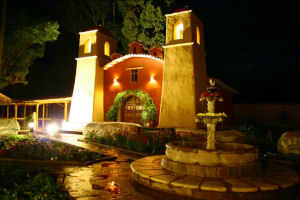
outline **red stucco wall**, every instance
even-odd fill
[[[158,118],[159,116],[161,96],[162,81],[163,75],[163,64],[162,62],[152,58],[134,57],[123,61],[104,71],[104,109],[105,115],[108,111],[109,107],[113,105],[114,98],[119,92],[127,90],[131,90],[140,89],[147,93],[152,98],[157,110]],[[131,82],[131,70],[125,70],[128,68],[135,68],[138,67],[143,67],[142,69],[138,69],[138,82]],[[151,82],[150,79],[151,75],[154,75],[155,82]],[[117,78],[118,84],[114,84],[114,79]]]
[[[132,42],[130,45],[130,53],[133,54],[141,54],[145,53],[143,51],[143,47],[141,43],[137,42]],[[134,49],[135,47],[135,51],[134,53]]]

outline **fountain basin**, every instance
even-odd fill
[[[162,158],[162,167],[171,171],[182,174],[205,177],[222,177],[226,178],[241,177],[255,177],[261,173],[261,165],[258,161],[259,154],[259,149],[254,146],[246,144],[230,143],[216,144],[217,149],[206,149],[206,143],[192,141],[194,142],[174,142],[166,144],[166,156]]]
[[[206,143],[200,142],[174,142],[166,144],[166,157],[171,160],[183,163],[194,164],[198,164],[208,166],[214,166],[218,165],[223,166],[233,166],[242,165],[253,162],[258,160],[259,153],[259,149],[256,147],[248,144],[230,143],[216,144],[217,149],[206,149]]]

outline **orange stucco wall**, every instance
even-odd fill
[[[163,75],[163,63],[160,61],[152,58],[134,57],[126,60],[117,64],[110,68],[104,71],[104,113],[107,114],[109,107],[113,105],[114,98],[119,92],[127,90],[133,90],[140,89],[147,93],[152,98],[157,110],[158,117],[159,117],[161,94],[162,83]],[[138,82],[131,82],[131,70],[128,70],[128,68],[142,68],[138,70]],[[155,82],[151,82],[150,79],[153,74],[154,76]],[[117,79],[118,84],[114,84],[114,79]]]

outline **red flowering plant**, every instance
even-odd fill
[[[213,98],[221,102],[222,100],[223,102],[223,99],[221,93],[216,91],[215,86],[215,80],[211,79],[209,81],[209,86],[207,88],[207,92],[202,92],[201,95],[200,100],[201,102],[207,99],[212,100]]]

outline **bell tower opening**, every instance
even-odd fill
[[[183,23],[182,23],[178,21],[174,24],[174,40],[183,39],[183,27],[184,29]]]
[[[108,41],[107,40],[104,44],[104,55],[109,56],[110,56],[110,45]]]
[[[196,40],[197,44],[201,45],[200,44],[200,33],[199,26],[196,26]]]
[[[91,53],[91,39],[89,39],[85,41],[84,46],[84,53],[86,54],[87,53]]]

